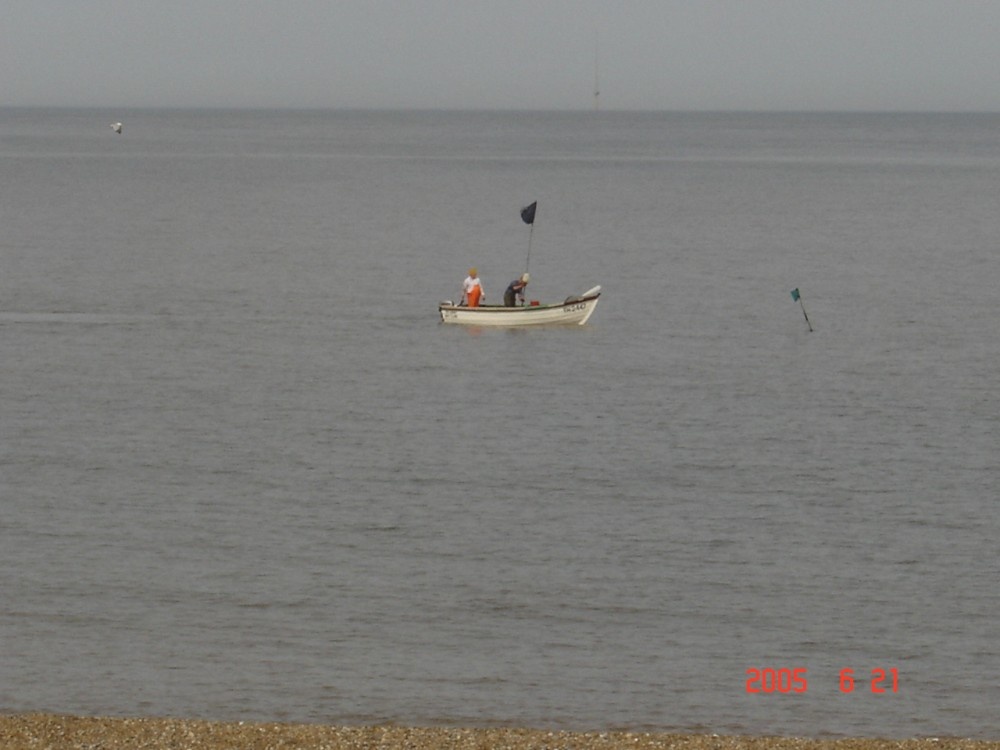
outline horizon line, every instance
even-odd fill
[[[1000,109],[948,109],[898,108],[879,109],[859,108],[816,108],[806,109],[784,108],[602,108],[597,112],[592,108],[472,107],[343,106],[195,105],[118,105],[36,104],[0,104],[0,110],[69,110],[92,111],[156,111],[309,112],[348,112],[479,113],[529,113],[584,114],[598,117],[609,114],[793,114],[797,115],[862,114],[1000,114]]]

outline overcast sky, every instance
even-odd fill
[[[0,0],[0,106],[393,108],[588,109],[594,106],[595,66],[599,73],[601,109],[666,110],[921,110],[1000,111],[1000,0],[66,0]]]

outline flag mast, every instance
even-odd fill
[[[597,32],[595,32],[595,44],[594,67],[594,110],[599,112],[599,71],[598,67],[599,59],[599,36]]]
[[[529,239],[526,263],[525,272],[529,272],[530,262],[531,243],[533,232],[533,227],[537,205],[537,201],[521,209],[521,219],[530,226],[529,235]]]

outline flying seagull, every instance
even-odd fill
[[[123,126],[121,122],[111,123],[110,127],[117,133],[121,135]]]

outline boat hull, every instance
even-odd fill
[[[504,327],[540,325],[584,325],[593,313],[599,301],[600,293],[587,296],[570,298],[565,303],[516,307],[507,307],[495,305],[486,305],[475,307],[460,306],[445,302],[441,303],[438,308],[442,323],[478,326],[500,326]]]

